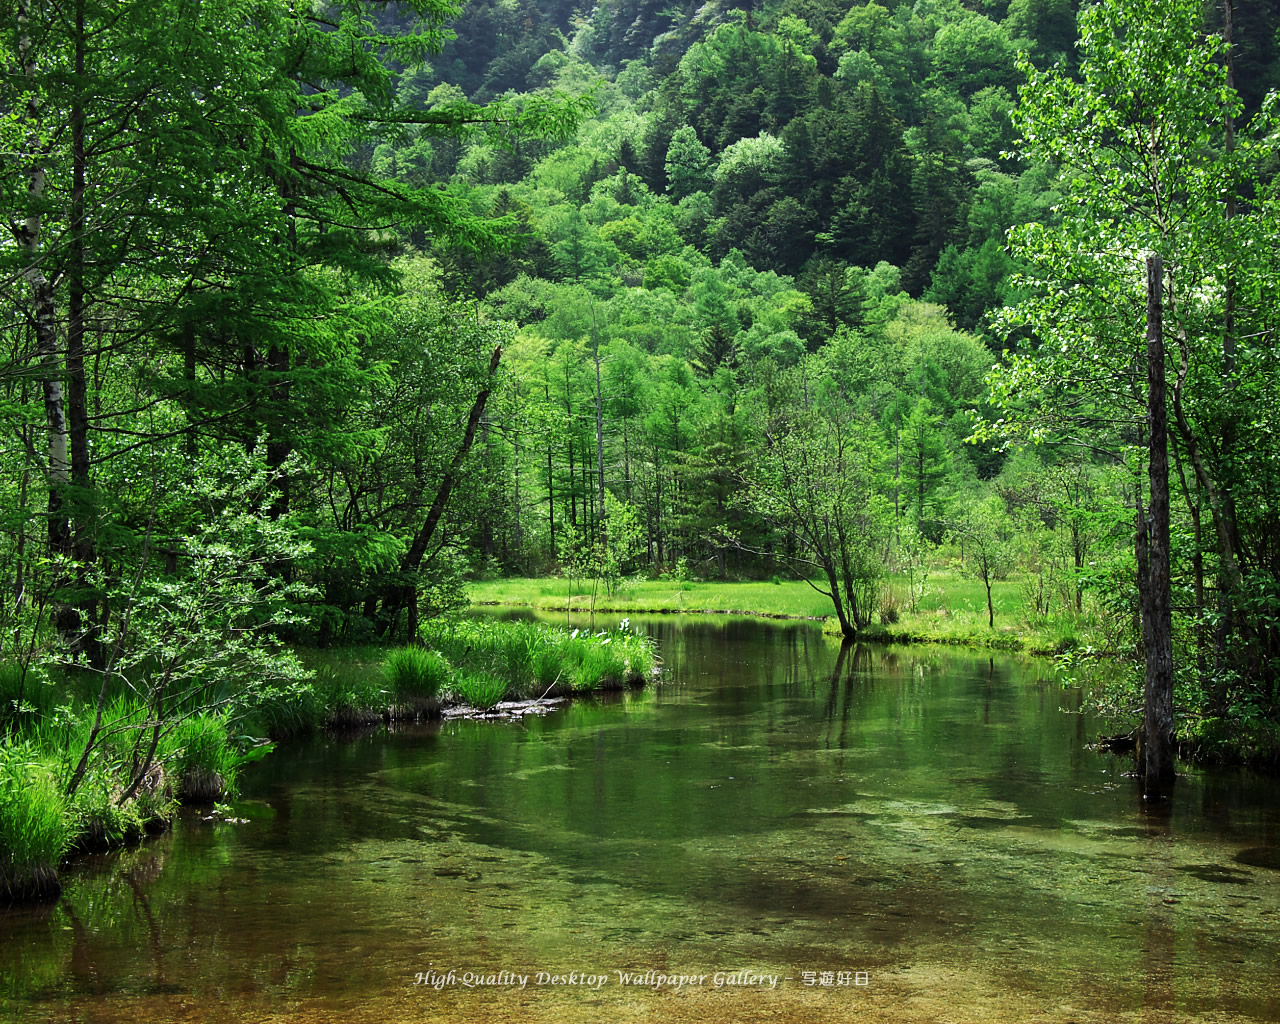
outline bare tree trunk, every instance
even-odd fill
[[[1140,543],[1145,550],[1146,574],[1138,580],[1143,591],[1143,630],[1146,662],[1144,712],[1139,766],[1142,778],[1144,799],[1160,800],[1175,777],[1173,758],[1174,725],[1172,699],[1173,681],[1170,560],[1169,491],[1163,314],[1161,291],[1163,280],[1162,260],[1158,255],[1147,258],[1147,334],[1149,478],[1150,510],[1139,526]]]
[[[461,467],[474,442],[478,427],[495,380],[503,349],[498,345],[491,356],[486,383],[474,401],[462,442],[442,478],[423,525],[417,532],[400,565],[401,575],[405,581],[415,577],[442,517],[453,489],[456,485]],[[380,634],[386,631],[400,609],[408,606],[412,641],[416,636],[417,612],[417,588],[414,582],[403,582],[387,589],[383,599],[383,610],[388,617],[379,630]]]
[[[605,509],[606,502],[603,439],[603,423],[601,377],[601,362],[599,352],[599,345],[595,320],[594,305],[592,311],[593,322],[592,337],[596,384],[595,407],[598,482],[599,520],[601,524],[601,535],[607,545],[607,537],[604,537]]]
[[[550,556],[553,564],[556,556],[554,496],[553,455],[553,445],[549,429],[547,435],[547,471],[548,511],[550,542]],[[544,395],[549,406],[549,382],[544,387]]]
[[[25,265],[22,275],[31,289],[31,321],[36,343],[37,374],[42,386],[47,436],[48,519],[46,529],[50,555],[69,556],[74,552],[68,496],[71,474],[63,367],[60,360],[53,282],[45,272],[42,239],[43,224],[40,209],[46,195],[48,151],[40,131],[41,101],[28,0],[20,0],[16,13],[19,64],[29,92],[25,115],[28,122],[27,209],[17,240]],[[74,609],[60,603],[54,611],[54,621],[62,634],[72,636],[78,631],[78,617]],[[63,570],[54,567],[55,588],[63,582]]]

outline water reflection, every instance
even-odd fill
[[[1280,885],[1274,786],[1239,775],[1188,775],[1166,817],[1142,815],[1123,762],[1084,749],[1091,732],[1075,692],[1062,690],[1046,664],[936,649],[839,646],[810,627],[664,618],[651,621],[669,671],[661,686],[510,725],[464,722],[299,744],[253,767],[237,826],[186,820],[169,838],[77,868],[59,905],[0,914],[0,1019],[395,1020],[848,1020],[1280,1020],[1274,977]],[[421,989],[412,979],[426,968],[463,971],[774,970],[791,979],[770,990],[525,987]],[[867,971],[866,987],[804,985],[804,971]]]

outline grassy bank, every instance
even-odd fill
[[[210,710],[192,711],[157,724],[151,709],[135,700],[123,686],[105,705],[90,772],[71,786],[96,717],[96,676],[74,671],[45,675],[0,665],[0,901],[54,896],[59,891],[58,868],[68,855],[126,845],[169,826],[180,803],[210,804],[234,795],[241,768],[271,751],[265,737],[281,740],[320,728],[343,728],[439,716],[447,709],[484,712],[504,701],[572,695],[641,684],[652,674],[657,658],[650,639],[625,628],[592,632],[529,624],[440,620],[425,625],[421,646],[360,648],[348,652],[340,669],[325,664],[287,684],[240,687],[231,701],[210,690],[199,698]],[[142,773],[136,767],[154,742],[154,755]]]
[[[947,572],[935,572],[912,608],[907,580],[890,578],[874,623],[864,633],[868,641],[899,643],[939,643],[1052,654],[1076,647],[1102,647],[1106,642],[1098,618],[1087,614],[1036,620],[1027,615],[1021,583],[1004,580],[993,585],[994,628],[989,626],[985,590],[981,583]],[[595,612],[643,614],[648,613],[735,614],[776,618],[824,620],[824,628],[838,633],[830,601],[802,581],[752,582],[706,582],[660,580],[632,582],[611,595],[599,590],[595,596]],[[554,578],[523,578],[471,583],[468,592],[473,604],[533,607],[545,611],[588,612],[592,606],[591,593],[570,592],[567,580]]]
[[[665,580],[632,581],[611,596],[602,587],[595,593],[594,606],[596,613],[715,613],[803,619],[822,619],[832,613],[830,601],[803,583],[791,581],[726,583]],[[515,578],[473,583],[467,589],[473,603],[532,607],[550,611],[571,609],[575,612],[586,612],[592,609],[592,596],[579,580],[571,594],[568,581],[561,578]]]

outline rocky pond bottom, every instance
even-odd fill
[[[1188,772],[1166,814],[1143,813],[1125,762],[1084,747],[1097,731],[1046,664],[921,648],[840,651],[814,627],[663,619],[651,622],[668,669],[662,686],[505,722],[460,721],[295,744],[250,769],[232,823],[185,818],[170,836],[68,871],[65,897],[50,907],[0,911],[0,1019],[8,1021],[787,1021],[1280,1021],[1280,785],[1244,775]]]

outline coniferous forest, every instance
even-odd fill
[[[1208,753],[1275,758],[1280,717],[1280,108],[1280,5],[1270,0],[915,0],[668,3],[604,0],[589,9],[555,0],[337,0],[298,7],[269,0],[8,0],[0,30],[0,186],[7,224],[0,252],[0,786],[55,792],[109,843],[175,795],[156,783],[156,764],[228,776],[261,748],[231,742],[225,765],[186,765],[194,734],[285,735],[316,696],[297,649],[428,640],[474,580],[565,575],[617,588],[636,578],[807,579],[829,598],[833,629],[850,639],[890,626],[932,571],[1018,585],[1024,626],[1048,629],[1064,664],[1101,655],[1137,667],[1118,702],[1136,710],[1160,642],[1180,741]],[[133,824],[110,817],[148,798]]]

